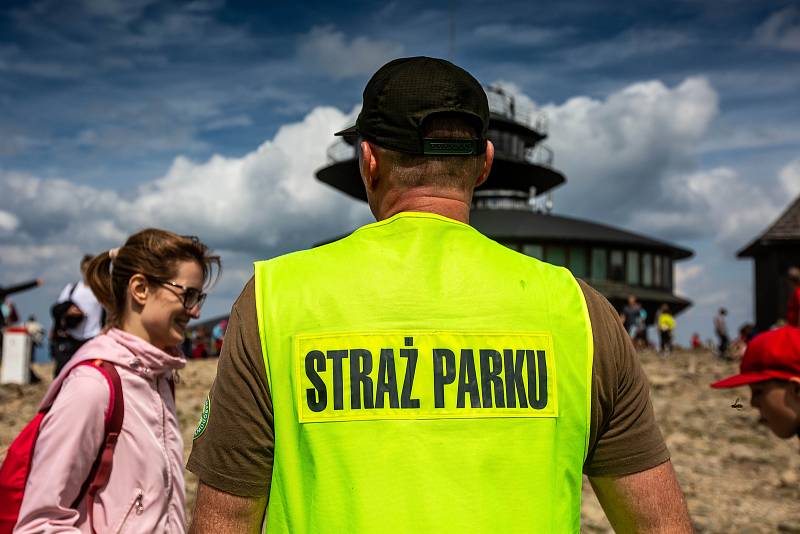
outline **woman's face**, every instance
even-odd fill
[[[797,392],[798,386],[796,382],[777,380],[769,380],[750,385],[751,393],[751,405],[759,410],[761,416],[775,435],[781,438],[790,438],[796,435],[800,429],[800,409]]]
[[[190,309],[185,309],[183,303],[184,290],[169,284],[153,282],[150,286],[153,290],[148,295],[141,312],[141,322],[148,335],[151,344],[162,349],[175,346],[183,341],[186,326],[190,319],[197,319],[200,315],[200,306],[195,306]],[[182,261],[177,264],[176,275],[167,281],[188,288],[192,288],[202,291],[203,285],[203,274],[200,265],[195,261]]]

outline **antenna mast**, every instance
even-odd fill
[[[449,16],[449,56],[452,61],[456,60],[455,59],[455,27],[454,4],[454,0],[448,0]]]

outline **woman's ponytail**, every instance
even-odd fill
[[[86,268],[85,277],[85,281],[90,288],[100,304],[105,308],[107,316],[107,322],[112,325],[115,319],[124,306],[124,301],[122,304],[118,303],[114,291],[114,287],[112,279],[112,265],[111,250],[97,255],[91,260]]]

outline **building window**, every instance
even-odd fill
[[[566,248],[561,245],[546,245],[545,251],[546,261],[554,265],[562,266],[566,266]]]
[[[517,243],[500,241],[499,243],[502,245],[515,251],[519,251],[519,246]]]
[[[671,290],[673,286],[672,265],[671,259],[665,255],[663,258],[663,270],[662,274],[663,280],[663,287]]]
[[[522,249],[523,254],[542,260],[544,259],[543,247],[539,244],[523,244]]]
[[[615,281],[624,282],[625,278],[624,253],[620,250],[612,250],[610,255],[609,276],[609,280]]]
[[[594,280],[607,280],[607,250],[600,248],[593,248],[591,252],[591,273],[590,277]]]
[[[634,285],[639,285],[640,281],[639,270],[639,253],[636,251],[627,251],[626,266],[626,283]]]
[[[586,249],[582,247],[570,247],[569,252],[569,256],[568,267],[575,277],[585,278],[588,274]]]
[[[642,256],[642,284],[647,287],[651,287],[653,284],[653,276],[652,262],[653,258],[652,254],[648,253],[644,253]]]
[[[653,282],[654,286],[659,288],[664,287],[662,275],[662,269],[663,265],[662,256],[656,255],[653,262]]]

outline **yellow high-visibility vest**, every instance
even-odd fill
[[[579,531],[582,471],[589,440],[593,345],[591,327],[582,291],[569,271],[520,254],[490,240],[468,225],[435,214],[406,212],[360,228],[344,239],[315,249],[290,254],[255,264],[255,287],[259,329],[274,410],[275,457],[267,516],[267,532],[315,533],[390,532],[518,532],[559,533]]]

